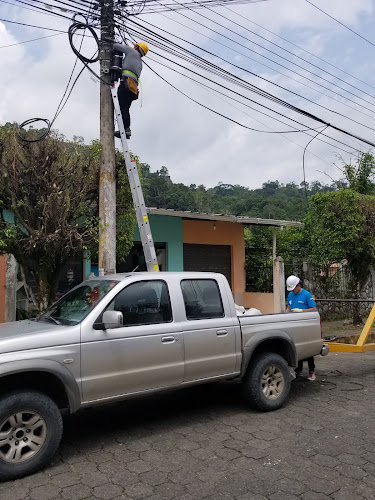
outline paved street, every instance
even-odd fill
[[[188,389],[180,392],[83,411],[77,415],[65,417],[65,431],[59,455],[47,469],[30,477],[0,485],[0,500],[49,500],[56,499],[77,500],[85,498],[151,500],[167,499],[190,500],[202,498],[212,500],[281,500],[366,499],[375,498],[375,351],[364,354],[331,354],[325,358],[316,358],[318,380],[312,383],[305,380],[293,381],[290,401],[285,408],[271,413],[259,413],[247,410],[240,401],[238,387],[227,383]]]

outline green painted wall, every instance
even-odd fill
[[[83,253],[83,278],[84,280],[88,278],[91,272],[91,256],[90,251],[86,250],[84,250]]]
[[[183,271],[183,220],[179,217],[150,214],[149,219],[154,243],[166,243],[167,265],[167,271]],[[138,227],[136,227],[134,235],[134,241],[141,241]]]

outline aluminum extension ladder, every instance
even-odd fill
[[[148,272],[158,272],[159,270],[151,229],[145,205],[143,193],[135,160],[131,159],[125,133],[124,123],[123,122],[118,99],[117,94],[116,86],[112,84],[111,89],[112,98],[114,106],[115,116],[117,122],[120,135],[125,162],[133,200],[135,207],[137,221],[147,268]]]

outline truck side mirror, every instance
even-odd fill
[[[118,311],[105,311],[102,318],[102,322],[104,329],[111,329],[118,328],[123,326],[123,316],[122,312]]]

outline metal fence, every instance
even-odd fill
[[[267,265],[259,265],[255,266],[251,266],[250,270],[246,272],[246,291],[250,292],[273,293],[273,266]]]
[[[272,252],[272,248],[260,248],[253,247],[247,248],[246,257],[246,291],[251,292],[272,293],[273,289],[273,273]]]
[[[304,287],[320,299],[351,299],[356,298],[355,285],[352,275],[348,266],[342,263],[336,263],[321,265],[303,262],[285,262],[284,266],[285,278],[293,274],[300,278]],[[249,262],[247,266],[246,279],[246,290],[253,292],[273,292],[273,272],[272,259],[259,249],[255,252],[253,249],[251,255],[248,256]],[[371,274],[369,273],[368,283],[361,293],[361,299],[366,300],[371,300],[374,296],[374,289],[375,283],[373,283]]]

